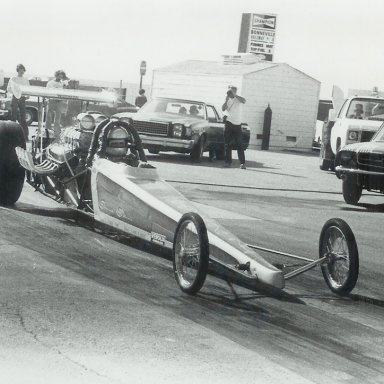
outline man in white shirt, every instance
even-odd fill
[[[61,134],[61,129],[60,125],[61,117],[63,110],[65,106],[61,100],[57,99],[50,99],[48,104],[48,108],[46,122],[46,129],[49,129],[54,121],[54,135],[55,139],[59,139]],[[55,72],[55,78],[49,81],[46,86],[48,88],[60,88],[60,89],[64,88],[64,80],[67,79],[64,71],[59,70]]]
[[[240,169],[246,169],[245,162],[245,155],[241,144],[242,130],[241,131],[242,106],[246,101],[244,97],[237,95],[237,88],[233,86],[230,86],[224,103],[221,110],[226,111],[227,118],[226,116],[224,135],[225,153],[225,167],[230,167],[232,162],[232,149],[230,144],[233,139],[237,147],[238,156],[240,163]]]
[[[19,86],[30,86],[29,80],[23,77],[26,70],[23,64],[18,64],[16,68],[18,75],[13,77],[9,80],[7,88],[7,92],[12,93],[11,110],[11,119],[14,121],[18,120],[23,129],[26,140],[28,140],[28,126],[26,122],[25,112],[26,113],[25,107],[25,103],[26,97],[22,96],[22,92]]]

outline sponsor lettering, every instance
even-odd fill
[[[253,22],[252,24],[255,28],[255,26],[260,27],[265,27],[273,29],[275,29],[276,17],[269,17],[265,15],[260,15],[254,14],[253,17]]]
[[[155,232],[151,232],[151,241],[165,246],[166,236]]]

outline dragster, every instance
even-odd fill
[[[158,175],[156,168],[147,162],[140,137],[132,124],[107,118],[101,115],[82,113],[78,117],[74,126],[63,129],[60,139],[54,140],[44,133],[43,121],[39,122],[39,132],[27,149],[21,126],[15,123],[0,124],[0,147],[8,153],[0,158],[0,168],[9,170],[0,172],[0,204],[14,204],[19,199],[26,173],[26,182],[45,195],[86,215],[106,226],[172,250],[174,276],[181,290],[189,294],[195,294],[203,287],[207,274],[211,272],[231,283],[238,283],[256,291],[265,286],[283,290],[286,281],[320,265],[327,285],[335,294],[346,295],[353,289],[358,278],[359,260],[355,238],[349,226],[342,219],[331,219],[326,222],[320,234],[318,260],[275,251],[244,243],[237,237],[203,212]],[[110,101],[110,96],[76,90],[48,90],[38,87],[22,87],[22,94],[48,98],[88,100]],[[266,261],[256,250],[271,252],[303,261],[304,265],[288,273]],[[45,116],[42,110],[39,116]],[[5,142],[12,144],[5,146]]]

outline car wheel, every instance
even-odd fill
[[[28,109],[26,109],[25,113],[25,117],[27,125],[31,125],[34,121],[35,120],[34,117],[34,112],[32,110]]]
[[[344,199],[347,204],[349,204],[356,205],[359,201],[362,194],[362,186],[358,184],[358,180],[357,175],[351,174],[347,174],[343,180],[342,185],[342,190]]]
[[[19,199],[24,183],[25,172],[18,160],[15,150],[16,147],[26,148],[25,138],[22,127],[18,123],[8,121],[0,122],[0,205],[12,205]]]
[[[192,149],[191,154],[190,152],[191,160],[194,162],[201,162],[203,155],[205,143],[205,136],[201,136],[199,140]]]
[[[153,149],[148,149],[148,152],[151,154],[159,154],[160,150],[159,152],[159,149],[155,149],[151,148]]]
[[[173,245],[173,269],[176,280],[181,290],[186,293],[191,294],[197,293],[202,287],[205,281],[208,270],[209,260],[209,245],[207,231],[204,221],[197,213],[185,213],[178,223],[175,233]]]
[[[319,257],[328,256],[328,261],[321,266],[323,276],[330,289],[335,293],[341,295],[345,295],[351,292],[357,282],[359,271],[359,260],[357,244],[352,230],[344,220],[338,218],[334,218],[327,221],[324,225],[321,232],[319,242]]]

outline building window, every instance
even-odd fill
[[[286,141],[289,142],[296,142],[297,139],[296,136],[286,136]]]
[[[262,140],[263,139],[263,135],[261,134],[257,134],[256,137],[257,140]]]

